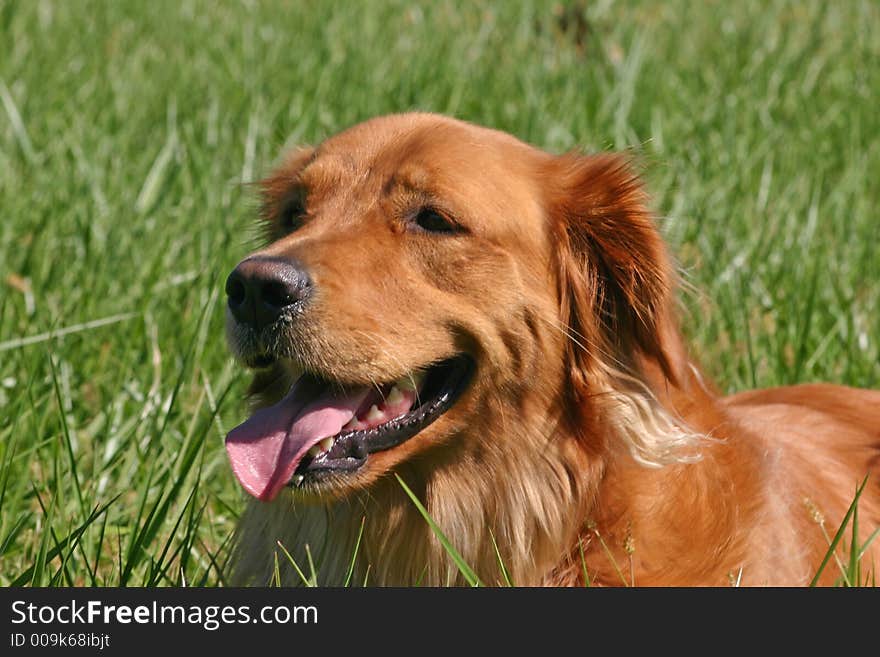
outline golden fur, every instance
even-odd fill
[[[435,115],[414,113],[376,118],[333,137],[316,149],[297,149],[263,185],[269,242],[260,254],[295,258],[309,269],[319,294],[300,319],[277,333],[278,362],[257,374],[252,389],[256,407],[278,401],[302,367],[351,384],[387,381],[454,354],[467,353],[477,362],[474,380],[454,407],[419,434],[395,448],[372,455],[359,472],[305,492],[285,490],[271,503],[251,500],[238,526],[233,582],[265,585],[278,562],[284,583],[300,583],[278,542],[303,566],[311,553],[321,584],[343,584],[363,525],[352,581],[380,585],[456,585],[465,580],[392,474],[401,476],[485,585],[504,581],[495,548],[516,585],[582,585],[584,564],[594,585],[726,585],[733,578],[751,586],[808,584],[828,548],[816,511],[833,534],[862,478],[871,473],[859,510],[864,539],[880,522],[880,392],[817,384],[720,396],[685,351],[675,314],[675,271],[648,209],[643,186],[623,157],[615,154],[552,156],[506,134]],[[465,227],[466,232],[451,238],[409,233],[401,217],[418,203],[431,203]],[[287,233],[279,223],[280,208],[293,194],[304,197],[306,214],[299,229]],[[821,581],[830,585],[840,573],[832,562]],[[239,353],[247,349],[232,326],[229,339]],[[880,562],[877,540],[863,563]]]

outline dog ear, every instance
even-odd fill
[[[634,374],[646,382],[649,368],[674,383],[679,380],[683,363],[683,348],[675,322],[673,305],[674,271],[664,243],[654,224],[642,182],[625,156],[610,153],[591,156],[568,154],[554,158],[552,164],[550,211],[555,231],[561,318],[566,323],[570,338],[567,356],[574,390],[587,390],[591,379],[602,364]]]
[[[269,240],[276,236],[273,232],[273,224],[279,214],[290,200],[292,194],[296,192],[301,172],[314,156],[315,148],[310,146],[300,146],[292,149],[284,157],[280,165],[276,167],[272,173],[258,183],[261,203],[260,212],[260,217],[264,224],[265,232],[265,237]]]

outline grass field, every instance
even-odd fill
[[[692,289],[682,296],[695,352],[725,391],[818,379],[868,387],[880,387],[880,6],[875,2],[675,2],[506,3],[115,1],[0,0],[0,480],[0,585],[162,585],[223,583],[219,568],[243,496],[227,465],[221,439],[244,415],[245,374],[232,363],[224,345],[222,283],[227,272],[254,243],[254,195],[246,184],[264,174],[285,144],[313,142],[374,114],[419,108],[498,127],[549,150],[633,148],[643,162],[656,209]]]

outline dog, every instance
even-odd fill
[[[319,584],[417,585],[508,584],[520,586],[619,585],[806,585],[817,574],[860,481],[868,477],[857,508],[862,542],[880,522],[880,392],[833,385],[809,384],[721,396],[688,353],[679,330],[674,263],[652,217],[645,188],[628,157],[616,153],[552,155],[499,131],[425,112],[371,118],[311,148],[295,148],[261,185],[266,246],[242,260],[226,279],[228,341],[239,362],[253,370],[253,415],[225,438],[231,469],[252,498],[237,525],[231,581],[237,584],[300,584],[311,570]],[[410,491],[472,573],[461,570],[406,490]],[[832,560],[817,582],[833,585],[842,572]],[[877,540],[862,556],[866,571],[880,560]]]

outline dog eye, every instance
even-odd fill
[[[299,228],[302,224],[303,217],[305,214],[305,205],[302,198],[296,197],[285,204],[282,209],[278,220],[280,228],[287,233],[292,232]]]
[[[459,227],[441,213],[435,209],[430,207],[424,207],[418,211],[414,219],[415,224],[424,231],[434,233],[450,233],[459,231]]]

